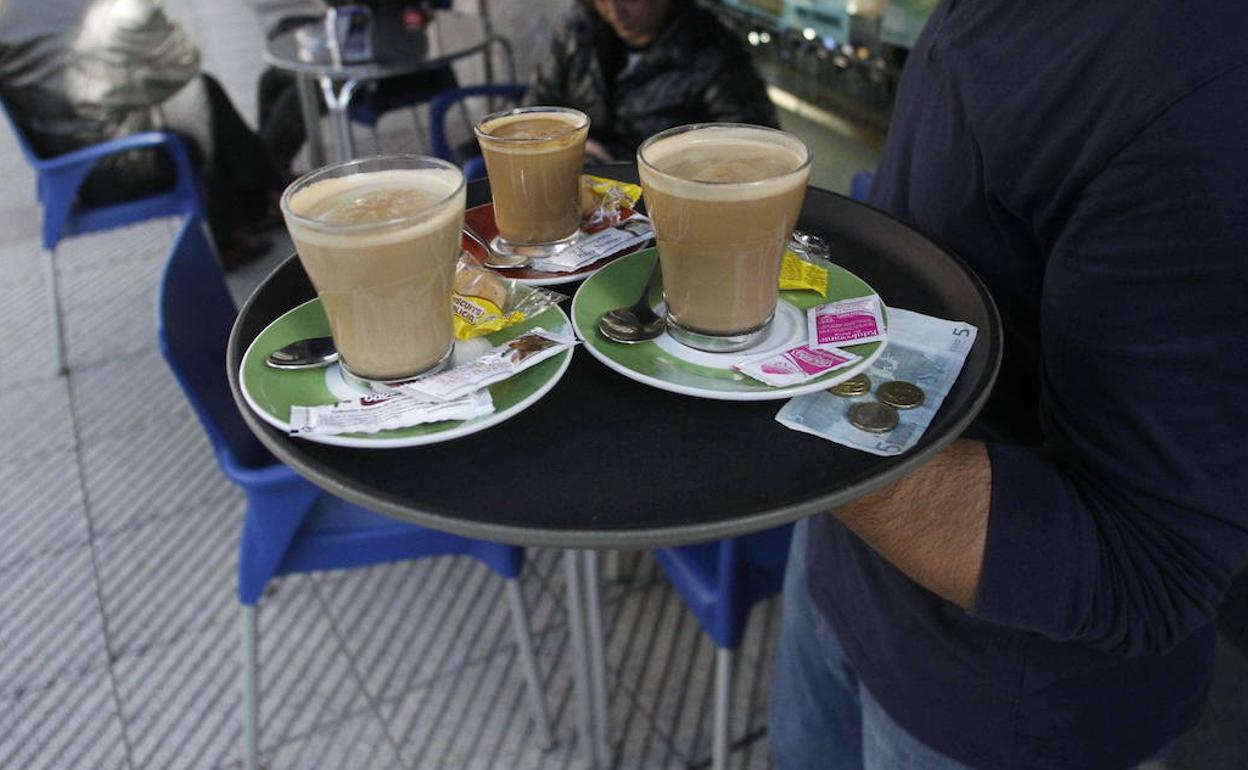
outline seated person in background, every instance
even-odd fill
[[[683,124],[718,121],[778,126],[776,112],[744,46],[710,13],[689,0],[579,0],[565,23],[556,31],[549,55],[541,62],[525,103],[573,107],[590,115],[591,123],[587,154],[599,160],[631,159],[642,141],[659,131]]]
[[[48,157],[149,130],[170,130],[183,136],[203,177],[207,220],[226,267],[259,255],[265,245],[248,231],[267,216],[278,181],[261,143],[240,117],[217,81],[199,71],[200,53],[182,28],[167,18],[156,0],[12,0],[0,4],[0,90],[35,151]],[[149,195],[172,184],[175,172],[169,155],[158,148],[128,151],[102,160],[85,180],[78,195],[88,205],[119,202]]]

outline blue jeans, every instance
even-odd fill
[[[930,748],[895,723],[860,682],[834,631],[811,601],[807,589],[806,549],[808,534],[808,520],[795,526],[784,584],[780,641],[772,686],[769,721],[771,751],[776,770],[975,770]],[[1158,768],[1170,750],[1169,746],[1151,760],[1135,769]]]
[[[806,548],[808,521],[796,525],[784,586],[781,634],[771,696],[769,728],[772,755],[777,770],[973,770],[968,766],[937,753],[901,728],[883,710],[859,680],[831,627],[811,602],[806,587]]]

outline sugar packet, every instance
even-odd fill
[[[805,258],[792,250],[786,250],[782,262],[779,280],[779,289],[784,290],[809,290],[814,291],[823,297],[827,296],[828,269],[813,258]]]
[[[579,241],[550,257],[533,259],[531,267],[536,271],[554,273],[572,272],[648,241],[654,237],[653,227],[649,218],[641,214],[628,211],[616,222],[604,228],[583,235]]]
[[[291,406],[290,434],[311,433],[330,435],[346,433],[375,433],[382,430],[410,427],[421,424],[453,420],[465,420],[490,414],[495,410],[489,391],[485,390],[448,401],[437,402],[400,394],[367,394],[331,405]]]
[[[439,401],[449,401],[506,379],[517,373],[573,347],[578,342],[575,338],[549,332],[541,327],[537,327],[492,349],[483,355],[451,369],[395,386],[398,392],[419,399]]]
[[[805,344],[782,352],[752,359],[735,364],[733,368],[754,379],[774,387],[783,387],[801,384],[823,375],[849,366],[860,360],[860,356],[847,351],[830,348],[816,349]]]
[[[887,334],[883,319],[882,304],[878,296],[872,296],[833,302],[811,308],[807,312],[809,344],[814,347],[837,347],[867,343],[886,339]]]

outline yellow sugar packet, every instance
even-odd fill
[[[585,184],[593,193],[598,200],[608,199],[613,193],[618,192],[626,199],[630,208],[636,205],[642,194],[642,188],[638,185],[616,180],[589,175],[582,175]]]
[[[454,336],[459,340],[468,340],[500,330],[540,313],[564,300],[565,296],[547,289],[527,286],[482,267],[471,257],[463,255],[456,267],[452,300]]]
[[[495,303],[481,297],[453,294],[454,315],[453,320],[454,336],[459,340],[468,340],[497,331],[524,320],[525,314],[519,310],[505,313]]]
[[[787,250],[782,261],[779,283],[780,290],[811,290],[816,292],[821,296],[827,297],[827,285],[828,273],[827,269],[813,262],[803,259],[791,250]]]

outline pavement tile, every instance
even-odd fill
[[[242,738],[241,639],[237,605],[232,618],[175,638],[173,642],[118,656],[114,665],[125,725],[136,768],[214,767],[238,761]],[[259,616],[260,637],[261,747],[266,752],[313,738],[328,728],[368,709],[363,692],[352,676],[348,659],[339,652],[328,624],[309,586],[285,585],[262,603]]]
[[[419,687],[434,678],[515,645],[513,626],[502,579],[479,563],[465,557],[437,557],[336,573],[320,582],[330,612],[343,630],[349,651],[358,660],[372,695],[387,700],[406,690]],[[520,581],[531,631],[540,652],[545,634],[564,617],[553,596],[543,588],[542,577],[557,561],[553,552],[533,551]]]
[[[162,431],[188,423],[199,429],[198,419],[163,357],[153,344],[142,350],[75,369],[71,378],[80,440],[87,448],[101,442],[135,443],[132,439],[145,430]],[[215,461],[209,449],[203,457],[216,468]]]
[[[636,701],[637,711],[624,716],[624,720],[650,718],[664,734],[669,735],[677,752],[693,763],[709,757],[713,716],[715,645],[687,609],[677,593],[661,578],[625,595],[621,603],[604,611],[604,635],[607,641],[608,680],[615,700],[627,704],[627,695]],[[732,702],[732,741],[742,741],[751,736],[765,747],[765,739],[757,738],[766,726],[768,689],[779,610],[777,599],[757,605],[751,614],[736,665],[735,692]],[[759,753],[753,744],[737,749],[735,755]]]
[[[123,770],[129,768],[121,723],[117,713],[111,682],[107,671],[102,669],[79,676],[64,676],[47,689],[28,693],[18,698],[0,698],[0,767],[22,770]]]
[[[0,571],[0,647],[0,699],[12,700],[32,691],[47,689],[63,678],[79,677],[88,672],[105,670],[108,660],[89,547],[79,546],[63,552],[46,555]]]
[[[0,233],[4,234],[0,242],[0,269],[4,270],[6,280],[0,290],[6,298],[12,299],[22,292],[30,290],[21,283],[33,281],[40,283],[37,296],[42,297],[42,283],[46,268],[45,257],[38,228],[40,212],[36,204],[30,203],[0,209]],[[8,219],[34,222],[34,232],[28,232],[28,226],[12,226]],[[20,286],[22,291],[15,291],[15,286]]]
[[[0,448],[0,526],[5,534],[5,547],[0,553],[0,570],[39,555],[86,543],[87,528],[74,445],[73,427],[66,387],[59,380],[51,383],[21,382],[0,390],[0,430],[6,437]]]
[[[23,265],[11,279],[0,283],[0,329],[4,329],[4,344],[0,345],[0,388],[7,389],[11,387],[34,383],[47,386],[55,382],[55,342],[52,329],[50,304],[46,292],[42,266],[33,258],[23,261]]]
[[[184,415],[182,420],[146,422],[142,419],[84,443],[81,452],[84,483],[90,500],[95,532],[111,534],[148,521],[177,517],[187,510],[212,508],[220,512],[223,527],[230,529],[240,526],[244,494],[223,476],[217,465],[207,438],[195,417],[180,402],[171,406],[174,413]]]
[[[4,531],[4,547],[0,552],[0,572],[41,556],[85,545],[88,540],[87,517],[80,490],[75,457],[71,450],[44,453],[31,460],[0,463],[0,531]]]
[[[144,224],[82,238],[84,254],[69,254],[70,246],[58,248],[57,263],[68,358],[72,367],[82,367],[151,348],[155,345],[155,309],[156,289],[163,260],[172,241],[171,222],[155,220]],[[78,247],[77,238],[66,242]]]
[[[406,766],[424,768],[541,768],[565,766],[577,748],[571,727],[556,721],[572,713],[566,699],[572,688],[565,675],[552,665],[552,658],[539,654],[539,668],[546,672],[546,695],[558,743],[554,749],[546,753],[537,743],[514,648],[468,665],[382,707],[382,713],[400,746]]]
[[[96,538],[102,597],[108,623],[112,650],[116,654],[139,652],[229,621],[235,613],[237,548],[241,511],[236,505],[217,508],[192,509],[176,516],[139,525]]]
[[[0,389],[0,429],[5,437],[0,444],[0,464],[15,465],[46,461],[48,457],[62,454],[73,449],[75,441],[68,391],[63,380],[28,380],[10,383]]]
[[[40,244],[42,237],[42,220],[41,211],[32,191],[19,190],[19,186],[5,185],[3,192],[0,192],[0,232],[4,232],[8,238]]]
[[[404,766],[391,746],[386,740],[382,723],[369,712],[328,726],[300,740],[284,744],[273,753],[272,758],[265,766],[270,770],[403,770]]]
[[[374,696],[389,699],[411,688],[418,687],[445,672],[491,654],[504,640],[511,641],[511,626],[501,579],[482,565],[468,558],[436,557],[353,571],[342,579],[326,583],[321,587],[330,611],[343,632],[349,653],[356,658]]]

